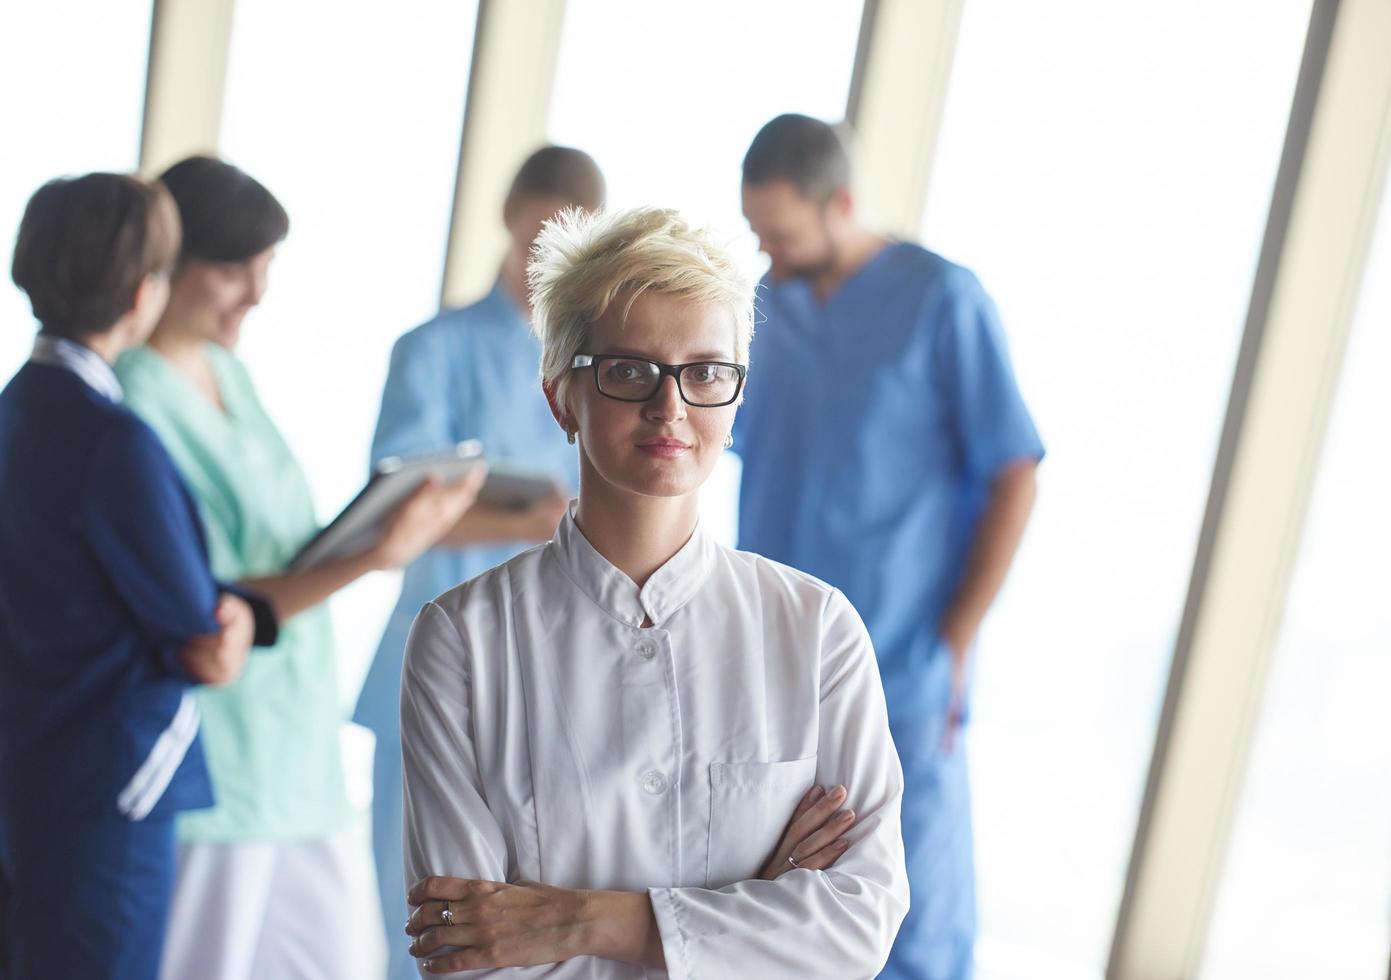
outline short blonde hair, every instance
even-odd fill
[[[644,207],[618,212],[593,214],[570,208],[545,225],[534,245],[528,271],[534,329],[542,345],[540,374],[543,381],[557,383],[557,401],[563,402],[572,361],[588,342],[590,325],[603,316],[620,292],[627,292],[624,316],[637,297],[648,290],[726,307],[733,318],[735,361],[746,365],[753,332],[753,287],[726,252],[706,230],[692,228],[675,210]]]

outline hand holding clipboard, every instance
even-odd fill
[[[408,562],[431,545],[451,527],[473,503],[482,486],[487,467],[478,441],[459,443],[451,452],[410,458],[383,459],[362,491],[290,561],[290,572],[305,571],[332,560],[360,554],[374,547],[381,547],[380,567],[397,567]]]

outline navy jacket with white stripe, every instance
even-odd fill
[[[196,732],[197,714],[187,693],[194,682],[179,665],[178,652],[194,636],[218,632],[214,612],[220,591],[238,591],[213,581],[195,503],[153,431],[126,408],[104,396],[67,369],[31,362],[20,369],[0,395],[0,814],[122,814],[130,819],[211,805],[212,792]],[[257,613],[257,644],[274,642],[275,623],[264,601],[248,596]]]

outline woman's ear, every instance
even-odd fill
[[[138,283],[128,312],[149,314],[153,313],[156,318],[161,315],[168,299],[171,284],[168,274],[160,272],[152,272],[145,275]]]
[[[170,279],[167,274],[156,272],[145,275],[137,286],[130,307],[121,319],[127,324],[129,336],[126,340],[128,346],[137,346],[145,342],[167,307],[171,291]]]
[[[558,379],[542,380],[542,388],[554,419],[568,434],[572,431],[567,418],[558,401]]]

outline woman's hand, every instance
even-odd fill
[[[239,677],[245,665],[254,635],[254,615],[248,603],[241,597],[225,592],[220,599],[214,615],[221,629],[218,634],[196,637],[181,650],[179,656],[184,669],[200,683],[219,686],[231,683]]]
[[[374,567],[380,569],[398,568],[408,564],[446,535],[473,504],[486,477],[486,466],[480,465],[456,482],[445,484],[434,478],[427,480],[392,512],[378,541],[368,553]]]
[[[445,877],[428,877],[416,883],[407,897],[413,909],[405,931],[415,939],[409,950],[432,973],[525,966],[559,962],[584,954],[660,968],[664,963],[655,917],[646,893],[575,890],[522,880],[514,884]],[[457,949],[439,953],[444,946]]]
[[[839,808],[847,796],[846,787],[837,785],[828,792],[819,786],[812,787],[798,804],[780,842],[758,877],[771,880],[795,869],[823,870],[832,866],[850,845],[844,835],[855,822],[853,810]]]

